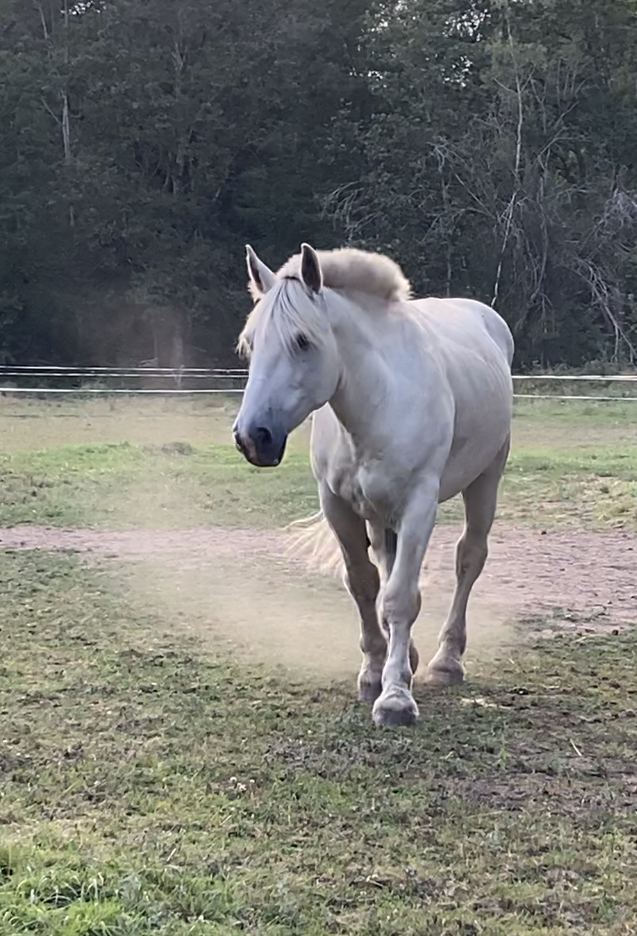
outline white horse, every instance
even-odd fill
[[[457,584],[448,617],[439,635],[439,648],[428,668],[428,682],[446,686],[463,681],[467,600],[487,558],[487,539],[494,518],[498,488],[510,447],[513,339],[505,321],[491,308],[470,299],[410,299],[411,287],[397,264],[385,256],[349,249],[320,252],[303,243],[301,254],[291,258],[275,275],[247,246],[250,287],[255,303],[238,345],[250,358],[249,380],[233,430],[237,448],[257,467],[277,466],[281,462],[288,434],[314,412],[311,441],[312,468],[318,484],[322,513],[339,543],[344,561],[346,583],[360,613],[362,664],[358,680],[360,699],[372,703],[375,724],[391,726],[412,724],[419,715],[411,684],[419,660],[410,636],[421,605],[419,576],[436,517],[438,504],[462,492],[467,521],[456,551]]]

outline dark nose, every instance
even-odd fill
[[[285,433],[275,430],[277,429],[260,426],[255,428],[250,434],[252,444],[256,452],[257,460],[253,462],[262,467],[275,467],[279,465],[283,458],[285,450],[287,437]]]
[[[258,450],[268,449],[272,445],[273,437],[269,429],[262,427],[257,427],[253,433],[253,440]]]
[[[240,433],[235,425],[234,430],[235,445],[248,461],[258,467],[275,467],[279,465],[284,455],[287,438],[286,434],[266,427],[259,426]]]

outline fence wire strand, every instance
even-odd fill
[[[105,395],[191,396],[200,395],[234,395],[244,393],[243,388],[233,387],[182,387],[183,380],[207,380],[219,382],[247,380],[248,370],[244,368],[177,368],[150,366],[109,367],[105,366],[87,367],[52,365],[0,365],[0,394],[4,396],[23,395],[44,396],[49,395],[82,396]],[[3,386],[1,380],[8,378],[23,378],[34,379],[39,377],[47,379],[83,379],[87,381],[130,380],[146,379],[156,381],[173,381],[177,386],[168,387],[118,387],[98,386],[62,387],[19,387],[10,383]],[[621,383],[630,385],[637,382],[637,374],[616,375],[528,374],[513,375],[514,382],[553,382],[601,384],[605,385]],[[515,393],[514,399],[601,402],[637,402],[637,396],[586,395],[579,394]]]

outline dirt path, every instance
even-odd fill
[[[281,533],[213,528],[167,532],[70,530],[24,526],[0,530],[0,549],[68,550],[118,560],[126,586],[139,607],[160,614],[170,627],[194,631],[209,643],[229,645],[234,652],[298,669],[337,676],[353,673],[359,661],[356,615],[339,581],[313,573],[286,556],[287,540]],[[624,532],[605,533],[562,531],[542,533],[499,525],[492,535],[490,561],[477,585],[470,610],[468,659],[478,660],[512,645],[520,637],[515,623],[550,617],[559,628],[604,631],[637,622],[637,536]],[[434,649],[438,630],[446,612],[453,585],[453,549],[460,528],[443,525],[435,530],[423,579],[426,588],[423,612],[416,626],[416,638],[425,661]]]

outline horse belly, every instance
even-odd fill
[[[510,434],[511,428],[510,412],[504,407],[502,412],[486,414],[484,420],[479,423],[479,432],[474,425],[471,432],[464,433],[460,431],[456,433],[446,465],[441,477],[439,501],[443,502],[462,492],[492,464],[502,449]]]

